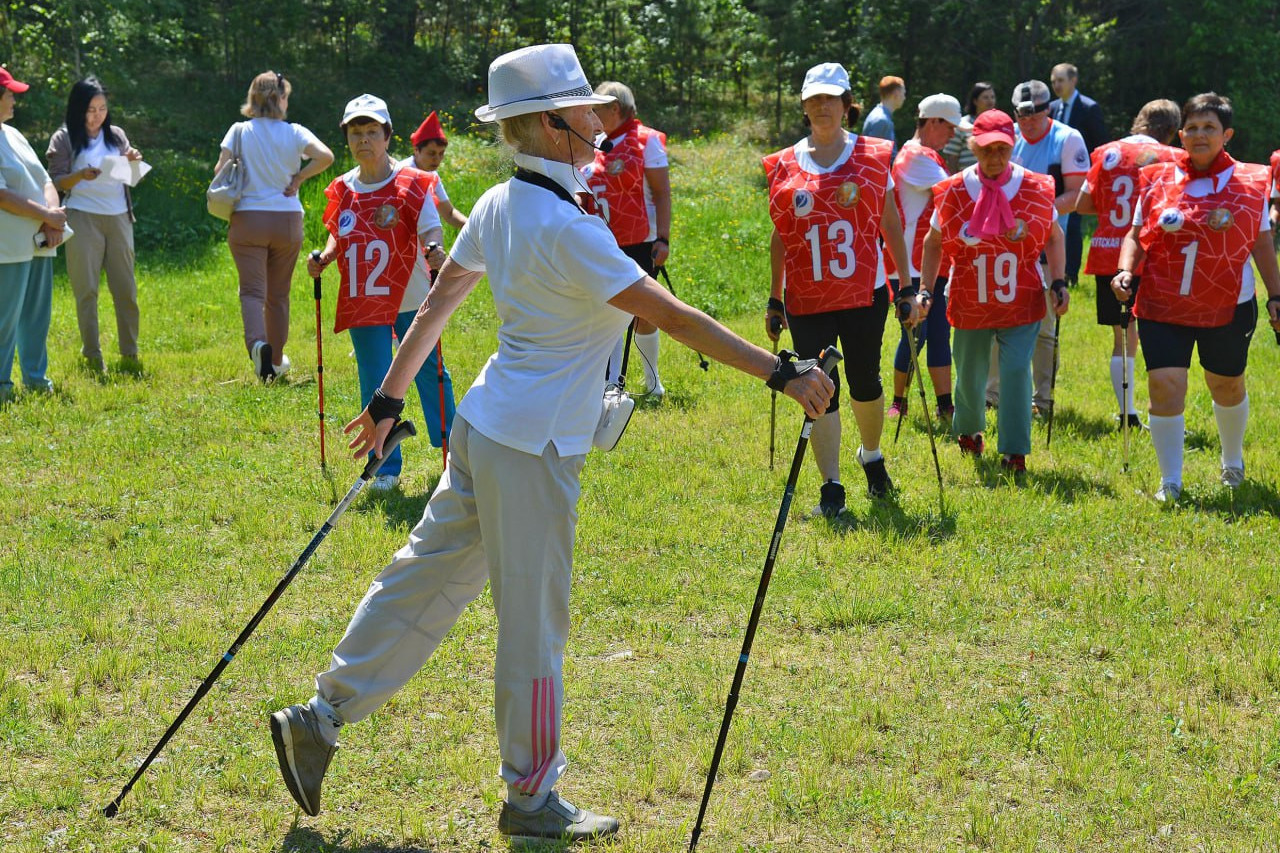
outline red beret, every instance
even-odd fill
[[[415,148],[419,147],[429,141],[436,140],[447,144],[447,140],[437,115],[436,111],[432,111],[411,136],[410,141]]]

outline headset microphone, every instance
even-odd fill
[[[595,144],[592,140],[588,139],[569,126],[562,116],[553,112],[549,114],[549,121],[554,128],[566,131],[573,134],[590,146],[603,153],[607,153],[611,151],[613,147],[613,143],[607,139],[603,140],[599,145]]]

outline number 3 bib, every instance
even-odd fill
[[[356,193],[342,176],[336,179],[324,190],[328,201],[323,218],[324,225],[338,242],[337,260],[341,277],[334,332],[353,327],[393,325],[419,253],[417,228],[418,216],[431,192],[432,177],[414,169],[400,169],[392,180],[375,191]]]
[[[869,306],[873,302],[880,262],[879,231],[891,166],[892,144],[884,140],[855,136],[850,155],[827,174],[805,171],[797,160],[794,146],[764,157],[762,161],[769,184],[770,216],[784,246],[785,303],[788,314],[803,315]]]

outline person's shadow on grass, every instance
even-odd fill
[[[341,830],[332,838],[327,839],[323,834],[309,827],[300,826],[295,823],[282,841],[279,849],[280,853],[431,853],[439,849],[433,846],[403,845],[389,846],[381,843],[359,844],[348,843],[350,830]]]
[[[1071,408],[1057,407],[1054,414],[1054,431],[1063,435],[1070,435],[1089,440],[1095,440],[1118,432],[1118,424],[1107,418],[1086,416]],[[1047,420],[1042,420],[1043,430],[1047,431]]]
[[[905,538],[924,536],[934,541],[939,541],[952,537],[956,531],[955,514],[950,506],[946,506],[943,514],[939,515],[935,496],[931,496],[930,508],[924,512],[910,512],[899,503],[899,492],[895,489],[883,498],[871,501],[865,515],[858,515],[853,509],[847,509],[835,518],[822,518],[814,519],[820,523],[825,521],[834,532],[845,533],[856,530],[867,530],[880,533],[889,533]],[[936,487],[936,480],[930,483]]]
[[[1202,496],[1195,489],[1184,492],[1179,503],[1201,511],[1223,516],[1229,519],[1262,516],[1280,517],[1280,494],[1272,484],[1248,479],[1239,487],[1234,490],[1224,486],[1210,487],[1211,491]]]

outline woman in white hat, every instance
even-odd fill
[[[879,445],[884,423],[884,398],[880,375],[881,343],[890,300],[880,246],[881,237],[899,270],[910,266],[898,209],[886,200],[892,187],[892,142],[846,132],[843,123],[852,102],[848,72],[838,63],[823,63],[808,70],[800,97],[810,134],[794,145],[762,158],[769,187],[770,216],[775,226],[771,241],[771,286],[766,313],[766,332],[773,341],[789,326],[795,350],[801,358],[812,358],[825,346],[840,340],[854,416],[862,443],[855,455],[867,478],[869,497],[884,498],[893,487]],[[845,490],[839,479],[841,425],[837,395],[812,430],[813,456],[823,480],[817,512],[833,519],[845,510]],[[908,324],[916,325],[928,307],[913,297]]]
[[[457,306],[487,272],[500,323],[498,349],[459,405],[451,436],[448,467],[405,547],[371,584],[311,701],[273,714],[272,733],[285,782],[300,807],[318,814],[321,782],[334,750],[339,727],[372,714],[419,670],[470,601],[490,583],[499,625],[494,680],[501,777],[508,787],[498,830],[511,837],[574,839],[613,834],[618,821],[568,804],[552,789],[568,763],[561,749],[562,663],[569,626],[569,594],[580,475],[600,417],[607,357],[631,315],[645,317],[676,339],[785,391],[815,417],[829,402],[833,383],[819,371],[773,357],[671,296],[622,253],[604,221],[581,211],[572,193],[584,189],[578,168],[593,160],[591,141],[602,128],[591,107],[606,100],[593,94],[571,45],[539,45],[504,55],[489,70],[490,103],[475,112],[482,121],[499,121],[503,137],[515,150],[516,178],[489,189],[477,203],[369,407],[347,426],[356,454],[380,450],[403,405],[403,395]]]

